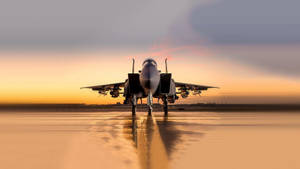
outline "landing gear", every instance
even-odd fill
[[[147,100],[148,110],[148,116],[151,116],[153,108],[152,109],[153,99],[152,94],[153,93],[149,92]]]
[[[135,95],[134,94],[132,98],[131,98],[132,112],[132,116],[135,116],[136,114],[137,100]]]
[[[148,106],[148,116],[151,116],[152,114],[152,110],[154,109],[150,106]]]
[[[167,98],[165,95],[163,98],[163,105],[164,115],[167,116],[168,116],[168,103]]]
[[[132,105],[132,116],[135,116],[136,114],[136,105]]]

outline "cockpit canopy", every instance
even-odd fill
[[[157,65],[156,61],[150,58],[148,59],[147,59],[143,62],[143,66],[144,65],[148,63],[150,63],[156,66],[157,66]]]

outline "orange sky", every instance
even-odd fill
[[[85,86],[103,84],[123,81],[127,78],[127,74],[131,69],[131,63],[130,56],[122,54],[97,52],[85,52],[73,53],[69,52],[53,53],[44,53],[32,52],[20,53],[2,52],[1,55],[6,57],[0,63],[1,70],[0,103],[74,103],[101,104],[122,102],[122,98],[114,99],[107,96],[98,96],[97,92],[86,89],[80,91],[80,87]],[[219,86],[221,89],[212,89],[204,93],[202,97],[192,97],[184,101],[180,99],[179,103],[194,102],[224,102],[228,103],[240,101],[241,103],[246,102],[267,102],[271,97],[273,102],[295,102],[294,98],[300,98],[300,80],[292,78],[280,76],[276,76],[258,71],[250,67],[233,62],[229,60],[218,60],[208,57],[197,59],[182,57],[178,54],[172,56],[169,60],[169,72],[173,72],[173,77],[176,81],[193,83],[207,85]],[[140,69],[143,60],[146,55],[141,57],[136,57],[136,70]],[[153,57],[157,60],[159,69],[164,70],[163,61],[164,57]],[[261,99],[257,101],[257,96]]]
[[[69,1],[52,0],[47,2],[41,1],[20,1],[17,7],[13,1],[5,1],[0,11],[1,22],[0,33],[0,103],[114,103],[121,100],[108,97],[99,97],[97,92],[78,89],[83,86],[102,84],[124,81],[131,70],[131,57],[137,58],[136,69],[140,69],[142,61],[147,57],[154,57],[159,64],[160,68],[164,70],[163,61],[165,57],[169,58],[169,71],[173,73],[173,78],[178,81],[207,85],[220,86],[219,90],[213,89],[204,93],[204,97],[192,97],[186,100],[180,100],[179,103],[192,102],[263,103],[269,102],[284,103],[300,102],[300,50],[300,22],[299,1],[292,1],[288,3],[284,1],[263,0],[240,1],[234,0],[209,0],[195,1],[191,0],[177,1],[172,0],[132,1],[77,1],[70,5]]]

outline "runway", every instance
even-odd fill
[[[91,169],[108,168],[166,169],[197,168],[221,168],[225,169],[242,168],[247,169],[260,168],[264,169],[283,168],[295,169],[300,167],[299,157],[300,153],[300,112],[170,112],[168,117],[163,116],[163,112],[155,112],[151,117],[143,112],[139,113],[133,118],[129,112],[0,112],[0,168],[21,169],[78,169],[87,168]]]

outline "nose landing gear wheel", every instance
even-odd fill
[[[151,116],[152,112],[152,107],[150,106],[148,106],[148,116]]]
[[[147,100],[148,110],[148,115],[151,116],[153,108],[152,109],[153,101],[153,97],[151,92],[149,92]]]

